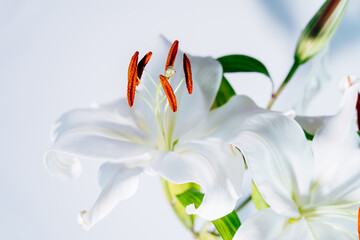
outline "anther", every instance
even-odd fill
[[[159,76],[161,84],[167,97],[169,104],[173,112],[176,112],[177,110],[177,104],[175,95],[173,90],[168,80],[165,76],[161,75]]]
[[[148,52],[140,61],[137,66],[137,73],[136,86],[138,86],[140,82],[139,79],[141,79],[143,72],[152,55],[152,52]]]
[[[193,86],[192,76],[190,60],[189,59],[184,52],[183,59],[183,67],[185,76],[186,86],[189,94],[192,94]]]
[[[358,215],[358,230],[359,240],[360,238],[360,208],[359,206]]]
[[[129,66],[128,73],[128,78],[127,97],[129,106],[132,107],[134,103],[135,94],[137,79],[137,64],[139,52],[137,50],[131,59]]]
[[[165,71],[167,71],[169,66],[174,67],[174,64],[176,56],[178,50],[178,46],[179,42],[177,39],[172,45],[169,51],[167,61],[165,67]]]

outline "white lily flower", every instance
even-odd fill
[[[222,78],[222,67],[215,59],[208,57],[190,57],[192,67],[193,89],[189,81],[190,65],[188,60],[184,60],[186,79],[181,72],[181,59],[168,61],[164,76],[160,76],[161,84],[149,74],[163,74],[169,43],[162,45],[163,51],[161,55],[157,50],[149,64],[150,68],[143,73],[149,77],[140,81],[139,90],[134,92],[138,83],[135,74],[138,53],[134,55],[129,68],[129,79],[133,79],[128,86],[128,99],[124,98],[109,104],[101,105],[95,108],[73,110],[60,117],[54,131],[54,144],[45,155],[45,163],[52,175],[65,179],[74,179],[81,174],[81,160],[100,160],[106,162],[99,168],[99,181],[102,191],[91,210],[80,212],[79,221],[87,229],[107,215],[118,203],[134,194],[138,185],[139,175],[143,172],[160,175],[168,181],[178,184],[193,182],[199,184],[205,196],[201,205],[196,209],[191,205],[187,207],[188,214],[196,214],[208,220],[220,218],[233,210],[239,197],[244,171],[242,156],[236,149],[222,141],[221,137],[239,130],[246,118],[262,111],[253,101],[244,96],[233,97],[229,102],[220,108],[210,111]],[[169,55],[174,55],[174,44]],[[162,93],[160,86],[164,87],[166,95]],[[186,80],[187,92],[183,83]],[[150,53],[144,58],[150,58]]]
[[[280,119],[270,115],[260,115],[251,119],[247,123],[248,132],[242,132],[235,141],[243,153],[256,186],[270,207],[261,211],[252,217],[241,226],[234,238],[235,240],[258,239],[264,240],[283,239],[299,240],[322,239],[334,240],[345,239],[357,239],[357,213],[360,203],[360,138],[357,133],[356,108],[360,111],[360,98],[358,85],[349,86],[344,95],[343,106],[337,114],[329,119],[316,132],[312,142],[306,141],[302,128],[293,120],[285,117]]]
[[[325,122],[331,117],[330,115],[320,116],[308,116],[296,115],[295,119],[302,127],[306,132],[312,135],[314,135],[317,129],[324,125]],[[340,81],[339,88],[342,94],[345,94],[346,90],[350,87],[355,86],[356,89],[358,85],[359,86],[360,86],[360,82],[358,78],[354,76],[346,76]],[[345,103],[341,103],[342,106]]]

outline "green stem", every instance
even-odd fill
[[[291,79],[298,68],[301,64],[298,60],[295,60],[288,74],[283,82],[277,91],[273,94],[271,99],[267,107],[268,110],[271,109],[272,106],[277,98],[288,83]]]
[[[174,184],[170,182],[169,182],[163,178],[160,178],[161,180],[162,187],[166,197],[170,205],[178,218],[187,229],[191,231],[194,235],[194,237],[197,233],[195,232],[193,226],[194,228],[195,215],[188,215],[185,211],[185,207],[177,200],[176,195],[182,193],[187,190],[191,188],[195,188],[199,187],[197,185],[193,183],[179,184]]]
[[[235,209],[235,212],[238,212],[249,203],[252,199],[251,194],[244,202]]]

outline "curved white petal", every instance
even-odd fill
[[[153,136],[152,132],[154,128],[153,118],[148,117],[146,114],[149,110],[139,103],[132,108],[129,107],[126,99],[120,99],[118,100],[104,104],[97,104],[97,108],[76,109],[63,114],[57,121],[54,126],[53,135],[53,142],[59,140],[60,138],[69,134],[80,133],[88,133],[107,136],[111,138],[116,138],[132,142],[136,142],[146,145],[150,145],[151,141],[150,140]]]
[[[45,164],[53,175],[65,179],[73,179],[80,175],[81,171],[80,159],[87,159],[112,160],[117,160],[143,154],[156,146],[154,128],[152,118],[146,117],[147,111],[141,104],[135,104],[136,108],[130,109],[125,99],[121,99],[105,104],[98,104],[97,108],[80,109],[76,109],[63,114],[55,124],[53,132],[53,137],[54,143],[50,149],[44,155]]]
[[[277,238],[282,232],[286,222],[290,219],[289,218],[276,214],[270,207],[259,212],[245,221],[240,227],[236,233],[233,240],[273,240]]]
[[[313,117],[303,116],[296,116],[295,119],[302,127],[306,132],[312,135],[314,135],[317,129],[318,129],[323,126],[326,121],[327,120],[328,120],[330,116],[317,116]]]
[[[217,141],[211,142],[193,142],[186,144],[176,146],[174,152],[157,152],[152,160],[152,168],[168,181],[178,184],[193,182],[199,184],[205,194],[202,204],[196,209],[191,205],[187,207],[188,214],[196,214],[207,220],[215,220],[229,213],[233,210],[240,195],[241,186],[244,173],[244,165],[242,157],[239,152],[232,151],[230,145],[223,145]]]
[[[311,230],[308,225],[307,221],[303,218],[302,219],[295,223],[293,223],[288,226],[284,229],[282,233],[276,240],[309,240],[324,239],[328,239],[326,238],[314,238],[314,236]]]
[[[241,130],[242,125],[247,118],[254,115],[267,111],[258,107],[253,100],[246,96],[240,95],[236,95],[229,100],[226,104],[209,112],[206,118],[194,129],[190,132],[188,134],[185,138],[189,138],[204,137],[209,136],[218,138],[223,139],[228,139],[232,137],[236,134]]]
[[[127,99],[123,98],[109,103],[103,104],[98,104],[99,109],[102,109],[116,116],[117,122],[120,119],[124,119],[124,123],[127,125],[134,126],[138,130],[137,132],[144,141],[149,144],[153,143],[152,138],[156,137],[156,125],[154,115],[152,111],[146,103],[140,99],[137,101],[135,101],[133,107],[130,108],[128,104]],[[138,141],[137,137],[134,141]]]
[[[328,218],[324,218],[320,219],[313,219],[309,220],[309,225],[316,239],[339,240],[351,240],[358,239],[357,232],[357,222],[339,218],[335,219],[338,221],[334,221],[334,219]]]
[[[44,158],[45,164],[52,175],[65,179],[73,179],[79,176],[81,170],[81,166],[79,160],[84,159],[107,160],[111,160],[115,161],[141,155],[151,150],[152,149],[136,143],[100,136],[89,134],[81,133],[68,134],[62,137],[45,153]]]
[[[300,216],[297,206],[301,206],[309,201],[308,197],[312,180],[313,159],[310,146],[301,128],[295,121],[277,113],[267,113],[257,115],[249,118],[243,125],[243,131],[232,140],[240,149],[244,155],[254,181],[264,199],[276,213],[293,218],[297,218]]]
[[[174,124],[173,140],[180,138],[183,134],[191,129],[207,115],[214,101],[217,92],[219,88],[222,76],[222,67],[218,61],[210,57],[198,57],[188,56],[191,62],[193,78],[193,84],[194,86],[193,93],[189,95],[184,85],[181,90],[177,93],[178,105],[178,110],[173,117]],[[170,116],[174,114],[169,112]],[[182,63],[182,56],[180,59]],[[172,116],[169,117],[171,120]]]
[[[69,156],[68,154],[63,154],[59,152],[51,151],[48,152],[44,154],[44,161],[45,165],[52,176],[65,180],[72,180],[80,176],[80,175],[82,171],[82,166],[80,161],[77,157],[73,156]]]
[[[357,201],[358,197],[356,198],[353,191],[360,192],[360,187],[356,185],[360,176],[358,169],[360,169],[360,139],[357,133],[356,118],[356,104],[358,93],[356,87],[351,87],[346,90],[343,101],[343,106],[337,115],[332,117],[317,131],[313,140],[313,149],[315,161],[316,178],[317,188],[314,189],[313,198],[318,202],[336,202],[340,200]],[[349,198],[350,194],[354,197]]]
[[[84,229],[88,230],[95,224],[110,213],[121,201],[126,199],[132,196],[136,191],[138,186],[139,176],[143,169],[144,168],[140,167],[128,168],[125,164],[121,163],[115,163],[107,162],[102,165],[99,170],[99,183],[102,189],[101,193],[93,206],[89,211],[83,211],[79,214],[78,219],[79,223],[83,225]]]

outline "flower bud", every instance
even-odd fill
[[[320,51],[328,42],[332,36],[336,29],[343,15],[348,2],[348,0],[327,0],[307,25],[303,31],[298,42],[295,54],[295,60],[300,64],[304,63],[310,59]]]

